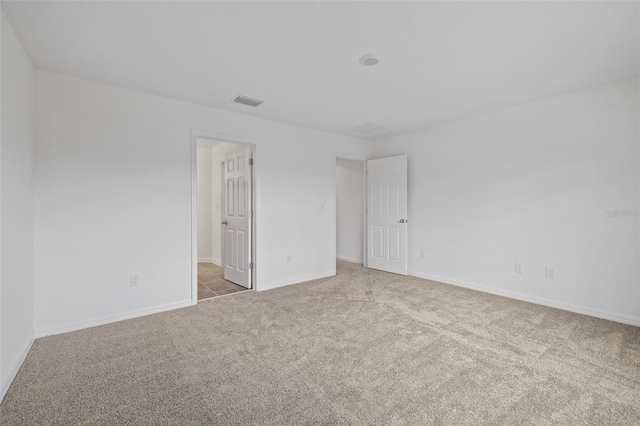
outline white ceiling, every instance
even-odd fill
[[[437,2],[317,2],[224,2],[2,2],[2,7],[37,69],[43,69],[223,109],[358,137],[350,128],[372,121],[390,128],[375,135],[376,139],[637,75],[639,70],[639,7],[637,2]],[[238,93],[266,101],[259,108],[252,108],[230,102]],[[375,67],[365,67],[358,62],[359,57],[370,52],[378,53],[381,62]]]

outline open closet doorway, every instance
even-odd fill
[[[247,291],[253,287],[253,169],[253,146],[201,137],[196,138],[196,209],[197,249],[197,301]]]
[[[337,262],[350,262],[366,266],[366,236],[365,232],[366,204],[366,160],[353,157],[343,157],[336,153],[335,164],[335,203],[336,209],[335,218],[336,242],[335,253]]]
[[[336,273],[341,262],[351,262],[350,265],[360,264],[365,267],[403,275],[408,274],[408,207],[407,203],[408,183],[408,157],[404,154],[373,159],[366,159],[346,154],[334,153],[335,236],[334,255],[336,259]]]

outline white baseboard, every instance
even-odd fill
[[[34,340],[32,337],[24,349],[20,356],[12,366],[8,373],[8,377],[2,381],[2,384],[0,388],[0,403],[2,402],[11,385],[13,381],[17,375],[28,354],[29,353],[34,342]]]
[[[347,261],[349,262],[362,264],[363,262],[364,261],[360,258],[352,258],[344,256],[338,255],[336,255],[336,258],[340,260]]]
[[[442,283],[470,289],[501,296],[532,303],[581,314],[631,325],[640,326],[640,318],[633,317],[600,310],[547,299],[515,292],[497,289],[485,286],[453,279],[426,274],[413,271],[409,271],[408,275]]]
[[[221,261],[217,259],[211,258],[198,258],[198,263],[212,263],[220,267],[222,266]]]
[[[327,272],[323,273],[317,274],[312,275],[304,276],[291,279],[274,283],[266,284],[262,284],[257,291],[265,291],[274,289],[290,285],[297,284],[309,281],[335,276],[335,272]]]
[[[158,313],[186,307],[192,306],[192,300],[188,299],[180,302],[165,304],[117,315],[99,318],[90,320],[47,329],[36,330],[36,338],[65,333],[78,330],[92,327],[121,321]]]

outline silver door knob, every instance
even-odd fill
[[[224,225],[227,225],[229,223],[226,221],[222,221],[223,226]]]
[[[405,223],[406,222],[405,219],[401,219],[400,222],[401,223]]]

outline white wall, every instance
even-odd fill
[[[1,105],[0,184],[0,390],[1,401],[28,351],[34,336],[33,232],[33,198],[32,175],[34,84],[34,69],[3,12],[1,18],[1,84],[2,88]]]
[[[365,183],[364,162],[346,159],[338,158],[336,163],[336,258],[356,262],[362,262],[363,258],[364,206],[364,187]]]
[[[639,109],[638,82],[636,78],[569,94],[375,143],[373,148],[375,157],[406,153],[409,159],[409,270],[415,275],[477,288],[640,325],[639,244],[638,217],[605,217],[605,209],[639,209]],[[556,279],[545,278],[545,266],[556,267]],[[514,262],[524,263],[524,274],[514,273]],[[426,260],[419,257],[419,249],[426,249]]]
[[[188,304],[191,300],[191,135],[193,129],[236,137],[255,142],[257,206],[256,267],[258,289],[262,290],[333,274],[336,268],[333,253],[333,151],[356,155],[366,155],[369,145],[361,140],[264,120],[41,71],[36,72],[35,229],[36,332],[41,335]],[[130,288],[129,277],[131,273],[141,274],[141,286]],[[286,254],[292,254],[292,263],[286,263]]]
[[[211,262],[213,255],[212,229],[214,225],[213,218],[213,206],[212,193],[213,189],[212,162],[212,146],[203,146],[200,140],[198,140],[197,149],[197,238],[198,262]]]

